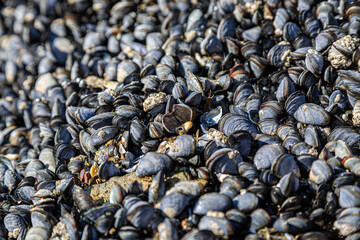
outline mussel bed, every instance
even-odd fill
[[[356,240],[360,237],[360,2],[355,0],[122,0],[0,0],[0,239],[51,240],[125,239],[190,240],[234,239],[257,240]]]

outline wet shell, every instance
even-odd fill
[[[258,170],[259,169],[269,169],[278,156],[282,155],[285,151],[284,148],[277,144],[268,144],[270,145],[265,145],[259,149],[256,153],[254,157],[254,163]]]
[[[310,172],[309,179],[317,184],[320,184],[328,182],[331,178],[334,172],[334,171],[331,165],[325,161],[323,160],[318,160],[313,162],[311,167]]]
[[[193,156],[195,153],[196,147],[196,143],[194,139],[194,138],[189,135],[181,135],[176,138],[174,142],[170,143],[169,146],[168,150],[166,152],[167,155],[174,159],[176,158],[183,157],[187,158]]]
[[[208,211],[221,211],[223,212],[231,208],[232,204],[231,199],[225,195],[224,195],[217,193],[208,193],[201,196],[196,203],[193,210],[195,214],[205,215]]]
[[[154,175],[161,170],[166,170],[164,171],[171,169],[173,166],[173,160],[169,157],[167,155],[154,152],[147,152],[139,161],[139,163],[136,170],[136,176],[140,177],[145,176]]]
[[[214,171],[218,173],[237,174],[238,170],[238,164],[243,161],[241,156],[239,152],[235,150],[228,148],[223,148],[214,152],[206,161],[206,165],[209,170]]]
[[[330,120],[330,116],[329,115],[324,109],[317,105],[311,103],[302,104],[294,114],[294,117],[299,121],[303,123],[308,124],[322,126],[329,124]]]
[[[228,136],[237,131],[238,131],[242,130],[247,131],[252,134],[252,135],[257,133],[258,131],[255,125],[247,118],[238,114],[228,113],[222,117],[219,123],[219,130],[223,132]]]

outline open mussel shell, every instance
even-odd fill
[[[183,129],[184,129],[186,133],[187,129],[187,123],[191,123],[193,116],[193,112],[191,108],[185,105],[181,104],[175,104],[173,107],[171,112],[164,115],[163,114],[162,121],[163,125],[166,131],[170,133],[174,133]]]
[[[208,112],[201,115],[200,120],[201,124],[202,124],[205,126],[213,126],[217,124],[220,120],[222,116],[222,107],[220,106]]]

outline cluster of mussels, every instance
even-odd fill
[[[53,240],[121,239],[198,240],[226,239],[265,240],[293,240],[360,239],[360,3],[355,0],[170,0],[29,0],[0,1],[0,157],[0,239]]]

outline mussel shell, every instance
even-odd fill
[[[127,218],[134,226],[139,228],[143,228],[147,227],[150,223],[154,215],[154,209],[152,205],[144,201],[140,200],[131,205],[127,210]]]
[[[222,110],[221,106],[218,107],[208,112],[201,115],[200,120],[201,124],[202,124],[205,126],[213,126],[217,124],[220,120],[222,116]]]
[[[339,197],[339,203],[340,207],[344,208],[359,207],[360,205],[360,188],[356,186],[352,185],[346,185],[341,187],[340,186]]]
[[[180,192],[172,192],[174,193],[167,194],[163,197],[160,203],[160,208],[164,213],[166,215],[171,218],[178,216],[188,205],[190,203],[191,197],[190,195]]]
[[[214,152],[206,161],[206,165],[208,169],[217,173],[237,174],[238,170],[238,164],[243,161],[243,160],[239,152],[235,150],[228,148],[223,148]]]
[[[247,118],[238,114],[230,113],[228,113],[222,117],[219,123],[219,130],[223,132],[228,136],[237,131],[243,130],[248,132],[253,135],[257,133],[258,131],[255,125]]]
[[[164,171],[171,169],[173,166],[173,160],[168,156],[167,155],[154,152],[147,152],[139,161],[139,163],[136,170],[136,176],[139,177],[145,176],[154,175],[159,171],[162,170],[166,170]]]
[[[297,120],[303,123],[308,124],[322,126],[326,125],[330,123],[330,117],[329,115],[324,109],[317,105],[312,103],[306,103],[302,105],[295,111],[294,116]]]
[[[242,156],[246,157],[250,154],[252,145],[253,143],[253,138],[251,134],[249,132],[245,131],[237,131],[233,133],[228,137],[228,139],[227,144],[233,149],[239,151]]]
[[[195,140],[192,136],[184,134],[177,137],[174,142],[170,143],[170,147],[169,148],[166,152],[167,155],[174,159],[177,158],[182,157],[189,158],[187,157],[192,157],[195,153],[196,148],[196,144]]]
[[[360,173],[360,167],[359,162],[360,164],[360,158],[358,156],[350,155],[344,158],[343,157],[342,164],[343,166],[348,169],[353,173],[358,176]]]
[[[294,172],[292,172],[283,176],[280,180],[278,184],[280,190],[283,196],[287,197],[296,192],[299,188],[300,184],[299,185],[299,180]]]
[[[171,133],[175,133],[177,129],[187,122],[191,122],[193,117],[193,112],[191,108],[185,105],[181,104],[175,104],[172,109],[172,112],[167,114],[163,115],[162,120],[163,125],[165,129],[166,130]]]
[[[107,162],[101,164],[98,171],[98,175],[100,179],[106,180],[114,176],[118,176],[121,174],[121,170],[115,166],[112,162],[108,161],[105,161]]]
[[[132,142],[136,145],[139,145],[146,140],[147,135],[146,134],[148,130],[148,129],[145,124],[141,122],[136,119],[135,119],[130,123],[130,127],[129,131]]]
[[[267,56],[267,59],[270,65],[277,67],[281,67],[285,64],[284,63],[282,60],[282,58],[285,52],[293,49],[288,45],[276,45],[270,49]]]
[[[360,225],[358,224],[360,220],[360,215],[359,213],[355,213],[353,214],[349,214],[338,218],[333,224],[335,228],[339,230],[340,234],[344,236],[347,236],[353,233],[358,231],[360,229]]]
[[[268,225],[269,224],[271,220],[269,214],[263,209],[259,208],[255,210],[250,214],[251,219],[250,228],[252,230],[257,230]]]
[[[20,215],[16,214],[10,214],[12,213],[8,214],[4,217],[4,223],[5,227],[8,232],[12,232],[16,229],[22,230],[25,231],[26,227],[27,227],[25,222],[23,218]]]
[[[215,240],[215,235],[211,232],[213,231],[207,230],[202,230],[194,229],[184,235],[182,239],[185,240],[196,240],[194,239],[201,240]]]
[[[331,165],[325,161],[323,160],[317,160],[312,163],[312,164],[309,175],[309,179],[317,184],[320,184],[328,182],[331,178],[334,172],[334,171]]]
[[[114,138],[118,134],[119,130],[117,127],[113,126],[106,126],[97,130],[92,134],[91,135],[89,140],[91,145],[96,146],[97,146],[101,145]]]
[[[265,145],[260,148],[259,148],[254,157],[254,163],[257,169],[262,170],[269,169],[277,157],[285,153],[285,151],[283,147],[282,147],[278,144],[267,144],[269,145]]]
[[[280,177],[280,178],[284,176],[289,173],[293,172],[298,176],[300,176],[300,171],[294,156],[293,155],[284,153],[276,158],[274,162],[272,164],[271,169],[275,176]]]
[[[194,208],[193,210],[195,214],[204,215],[209,211],[221,211],[223,212],[231,208],[232,204],[231,200],[228,196],[217,193],[213,192],[215,193],[208,193],[201,196],[195,204]]]
[[[40,240],[44,240],[49,239],[50,234],[48,230],[42,227],[37,226],[37,227],[34,226],[29,229],[25,237],[26,240],[33,240],[37,239]]]
[[[164,176],[165,176],[163,171],[159,171],[155,176],[149,188],[148,194],[149,202],[154,203],[154,202],[158,202],[165,194],[165,187]]]
[[[259,201],[258,197],[253,193],[249,192],[246,193],[241,195],[237,195],[234,199],[233,197],[233,203],[234,207],[237,207],[239,211],[244,212],[248,212],[252,211],[258,207]]]
[[[328,140],[335,141],[342,140],[347,146],[351,147],[355,147],[359,145],[360,141],[360,135],[354,128],[347,126],[338,126],[340,127],[335,127],[330,134],[328,138],[330,139]]]
[[[295,92],[293,92],[286,100],[285,105],[285,109],[288,115],[293,115],[302,104],[306,103],[306,97],[304,93],[297,91]]]
[[[230,221],[225,218],[206,216],[205,216],[201,218],[201,219],[198,226],[199,230],[207,230],[211,231],[219,237],[222,238],[228,238],[235,233],[235,230],[233,226]]]

